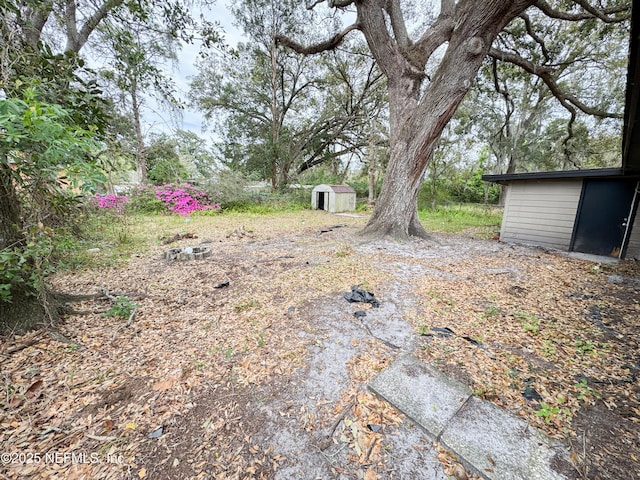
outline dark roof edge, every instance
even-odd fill
[[[548,179],[574,179],[598,177],[610,177],[623,176],[624,173],[622,168],[602,168],[598,169],[589,169],[581,170],[559,171],[535,172],[492,175],[483,175],[482,180],[490,182],[498,183],[514,181],[537,180]]]

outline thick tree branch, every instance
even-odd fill
[[[449,40],[451,36],[455,24],[453,15],[455,6],[455,2],[451,0],[443,0],[440,15],[432,26],[426,30],[422,37],[417,41],[409,53],[410,57],[418,64],[419,68],[424,68],[424,66],[436,49]]]
[[[24,18],[19,18],[19,23],[24,33],[27,42],[30,46],[35,47],[40,39],[44,26],[48,20],[52,11],[53,6],[50,2],[46,2],[44,5],[40,6],[37,10],[28,8],[25,13]]]
[[[399,0],[388,0],[387,4],[385,8],[390,18],[392,29],[396,40],[401,50],[408,49],[411,43],[407,30]]]
[[[349,6],[355,3],[355,0],[327,0],[327,1],[329,8],[344,8]]]
[[[307,3],[306,9],[308,10],[312,10],[318,5],[324,2],[326,0],[316,0],[312,2],[314,3],[308,4]]]
[[[283,35],[276,35],[275,38],[276,43],[283,45],[293,50],[298,53],[305,54],[317,54],[326,51],[333,50],[339,46],[347,34],[354,30],[358,30],[359,28],[357,24],[352,24],[326,41],[313,45],[305,46]]]
[[[297,168],[297,173],[300,174],[309,169],[326,161],[326,158],[315,155],[304,162]],[[344,155],[348,153],[353,153],[358,151],[367,146],[368,146],[368,143],[362,142],[363,143],[354,144],[347,147],[339,151],[334,152],[329,156],[332,158],[339,158]]]
[[[550,60],[549,50],[547,49],[544,41],[533,29],[531,21],[529,17],[526,13],[521,13],[520,17],[524,22],[527,33],[536,43],[540,47],[544,57],[546,61]]]
[[[67,0],[65,5],[64,20],[66,28],[67,42],[66,51],[72,51],[79,52],[75,48],[78,42],[77,20],[76,9],[76,5],[75,0]]]
[[[625,20],[630,18],[630,8],[626,6],[620,6],[602,10],[600,10],[592,6],[585,0],[573,0],[576,4],[580,6],[586,11],[595,17],[601,20],[606,23],[613,23]],[[608,15],[613,15],[617,13],[624,13],[625,11],[627,15],[615,17],[611,17]]]
[[[75,2],[72,0],[67,0],[67,9],[65,13],[65,20],[68,32],[67,37],[67,41],[65,51],[78,53],[86,43],[89,37],[100,22],[104,20],[113,9],[123,4],[124,0],[107,0],[101,4],[94,14],[88,17],[79,31],[77,31],[76,21]]]
[[[515,54],[502,51],[492,48],[489,52],[489,56],[498,60],[507,62],[520,67],[529,73],[537,76],[542,80],[562,106],[570,112],[574,112],[576,108],[589,115],[605,118],[615,118],[619,119],[623,117],[623,114],[608,112],[591,107],[585,104],[573,95],[564,92],[558,84],[554,75],[554,71],[551,67],[538,65]]]
[[[539,10],[549,17],[562,20],[573,21],[579,21],[597,18],[606,23],[616,23],[630,19],[630,10],[629,6],[622,6],[612,7],[600,10],[593,7],[584,0],[571,0],[575,3],[583,8],[585,12],[571,13],[555,9],[548,3],[544,0],[537,0],[534,4]],[[616,14],[626,13],[623,15],[616,15]]]

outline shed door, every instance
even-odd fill
[[[623,247],[623,240],[634,197],[635,182],[626,180],[591,179],[585,180],[580,207],[578,211],[573,237],[572,250],[579,252],[600,255],[618,257]]]
[[[328,194],[327,192],[317,192],[317,200],[316,205],[317,203],[317,209],[322,210],[326,210],[328,207],[328,202],[326,202],[326,201]]]

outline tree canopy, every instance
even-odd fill
[[[607,30],[596,27],[601,22],[614,26],[624,22],[629,18],[629,2],[614,0],[592,5],[585,0],[547,2],[531,0],[473,2],[469,0],[441,0],[438,5],[430,2],[415,5],[399,0],[328,0],[329,7],[342,12],[355,11],[356,20],[324,41],[306,44],[286,35],[277,36],[278,42],[302,54],[314,54],[338,48],[349,34],[358,31],[363,35],[374,58],[387,80],[389,98],[391,155],[378,204],[365,232],[376,235],[391,235],[398,238],[410,236],[428,236],[417,217],[417,201],[419,189],[430,161],[444,130],[475,81],[486,57],[517,67],[528,74],[538,77],[553,96],[572,115],[568,127],[570,139],[578,111],[591,115],[616,118],[622,113],[610,110],[611,105],[600,104],[597,97],[580,98],[572,87],[581,73],[567,74],[567,66],[590,56],[591,52],[571,50],[560,40],[554,41],[554,21],[570,22],[579,34],[607,35]],[[311,8],[324,2],[318,0]],[[591,65],[598,64],[595,56]]]

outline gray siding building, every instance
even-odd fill
[[[483,176],[485,180],[503,184],[506,190],[505,203],[500,239],[505,242],[542,246],[548,248],[622,258],[640,258],[640,220],[637,213],[640,196],[640,178],[636,175],[623,175],[622,169],[597,169],[556,172],[546,172]]]

